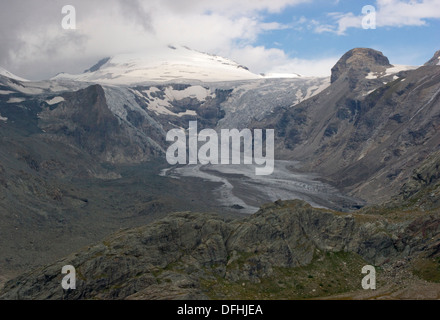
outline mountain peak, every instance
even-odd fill
[[[438,50],[430,60],[426,63],[425,62],[425,66],[431,66],[440,65],[440,50]]]
[[[2,67],[0,65],[0,76],[4,76],[8,78],[24,82],[25,82],[29,81],[25,79],[18,76],[8,71]]]
[[[82,74],[78,75],[61,74],[53,79],[66,79],[107,84],[124,85],[128,85],[146,82],[161,82],[181,80],[191,80],[211,82],[212,81],[218,81],[260,79],[262,77],[251,72],[245,67],[229,59],[218,56],[197,51],[184,46],[166,46],[152,49],[147,52],[136,54],[121,54],[111,57],[103,59]]]
[[[341,77],[345,73],[349,71],[357,73],[358,72],[367,74],[371,72],[377,72],[382,71],[387,68],[392,67],[387,57],[381,52],[373,49],[367,48],[355,48],[345,53],[332,69],[331,82],[333,83]]]

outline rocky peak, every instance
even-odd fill
[[[433,66],[440,65],[440,50],[438,50],[430,60],[426,63],[425,62],[425,66]]]
[[[356,48],[349,51],[345,54],[341,58],[332,69],[331,82],[333,83],[345,74],[352,76],[358,74],[362,76],[366,75],[370,72],[383,72],[386,68],[391,67],[388,58],[383,55],[382,52],[367,48]]]

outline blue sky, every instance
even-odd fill
[[[60,72],[80,73],[101,59],[121,53],[139,53],[146,52],[153,47],[165,47],[170,44],[184,45],[196,50],[220,55],[234,60],[256,73],[298,73],[308,76],[328,76],[332,67],[345,52],[356,47],[369,47],[383,52],[393,64],[420,65],[429,60],[440,47],[440,0],[371,0],[366,1],[348,0],[119,0],[70,0],[69,4],[75,7],[76,29],[67,31],[61,27],[62,7],[66,5],[66,0],[19,0],[21,1],[0,1],[0,66],[18,75],[32,80],[46,79]],[[376,14],[376,29],[362,29],[362,20],[365,16],[361,11],[366,4],[374,7]]]
[[[424,25],[412,25],[376,26],[376,29],[369,29],[353,28],[349,29],[343,34],[328,32],[318,33],[308,22],[300,23],[301,19],[313,20],[323,24],[334,24],[335,20],[328,14],[335,12],[347,13],[351,12],[358,15],[362,15],[362,6],[367,5],[378,5],[373,1],[327,1],[320,0],[289,7],[278,13],[265,13],[264,18],[265,22],[275,21],[286,25],[286,29],[267,31],[259,36],[256,45],[262,45],[266,47],[275,47],[283,49],[289,56],[304,59],[320,59],[328,56],[341,55],[354,47],[368,47],[382,51],[393,62],[397,64],[420,65],[430,59],[435,51],[440,50],[440,18],[427,18]],[[436,10],[440,12],[440,2]]]

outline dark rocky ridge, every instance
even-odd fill
[[[437,51],[431,59],[426,63],[425,62],[425,66],[435,66],[439,65],[440,61],[440,50],[438,51]]]
[[[151,143],[152,140],[163,141],[162,134],[153,127],[146,128],[142,125],[145,119],[141,118],[136,128],[116,117],[109,108],[103,88],[99,85],[93,85],[75,92],[68,92],[61,95],[65,100],[53,106],[44,106],[39,115],[39,126],[45,133],[45,138],[63,142],[69,145],[81,148],[101,162],[122,163],[137,163],[148,160],[161,154],[162,150],[157,144]]]
[[[346,214],[316,209],[301,201],[279,201],[264,207],[253,216],[241,221],[227,221],[207,214],[184,213],[173,214],[162,220],[140,228],[118,232],[100,243],[73,254],[51,265],[25,274],[7,283],[0,295],[2,299],[207,299],[214,293],[205,284],[217,285],[223,282],[223,289],[228,285],[245,283],[256,286],[267,278],[278,277],[280,270],[300,270],[314,262],[324,264],[326,256],[338,254],[345,258],[338,262],[343,265],[352,261],[347,257],[359,257],[356,265],[369,264],[384,267],[404,262],[406,268],[412,268],[412,262],[440,258],[440,218],[438,214],[426,214],[403,218],[376,215]],[[66,292],[61,288],[61,268],[65,265],[72,265],[77,267],[77,289]],[[360,282],[359,270],[353,270],[349,268],[343,279],[358,279],[357,288]],[[323,290],[318,290],[313,296],[326,295]],[[321,268],[320,272],[332,272]],[[293,275],[292,281],[299,281]],[[394,283],[388,279],[387,285]],[[230,297],[226,292],[224,298]]]

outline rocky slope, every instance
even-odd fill
[[[417,169],[415,169],[412,175],[402,187],[398,195],[397,195],[390,201],[390,205],[403,205],[409,208],[421,208],[425,210],[431,210],[440,207],[440,152],[435,152],[428,157]]]
[[[173,214],[164,219],[140,228],[121,231],[107,238],[102,242],[79,251],[53,264],[27,273],[7,283],[0,295],[2,299],[174,299],[237,298],[309,298],[359,290],[362,278],[361,267],[370,263],[379,268],[378,287],[397,286],[396,279],[389,276],[387,269],[395,270],[403,267],[411,273],[422,274],[440,266],[440,215],[436,214],[414,214],[410,217],[402,215],[343,214],[326,210],[318,210],[301,201],[280,201],[265,206],[253,216],[239,221],[229,221],[210,215],[185,212]],[[61,287],[61,270],[64,265],[76,266],[77,278],[77,290],[64,291]]]
[[[438,207],[440,171],[437,152],[415,170],[411,180],[401,188],[401,193],[392,201],[384,205],[366,208],[350,214],[314,208],[302,201],[280,201],[265,205],[255,214],[242,220],[227,219],[212,215],[187,212],[173,213],[160,220],[138,228],[121,230],[98,243],[84,248],[52,264],[26,273],[8,282],[0,293],[0,299],[300,299],[308,298],[359,299],[440,299],[440,219]],[[361,268],[367,264],[374,265],[378,271],[377,290],[365,291],[360,288]],[[63,276],[60,272],[64,265],[76,266],[77,290],[64,291],[60,285]]]
[[[354,49],[343,56],[333,69],[331,86],[312,98],[290,108],[277,110],[272,116],[255,125],[261,127],[275,127],[278,137],[278,154],[283,157],[303,161],[304,171],[316,171],[324,175],[330,182],[353,195],[364,199],[371,203],[380,203],[396,193],[420,162],[424,161],[432,152],[438,150],[440,138],[438,129],[440,124],[440,66],[422,66],[416,70],[393,72],[402,69],[390,65],[387,58],[379,52],[369,49]]]
[[[138,163],[158,156],[163,150],[156,141],[163,141],[164,131],[156,127],[146,124],[148,115],[141,116],[142,110],[134,110],[125,105],[127,115],[125,121],[115,115],[110,108],[103,88],[97,84],[84,89],[70,93],[65,93],[59,96],[61,102],[49,105],[43,105],[42,110],[38,114],[38,126],[44,132],[45,138],[60,141],[70,145],[78,146],[98,161],[114,163]],[[132,126],[131,120],[136,122],[137,126]]]
[[[78,252],[50,266],[35,270],[9,282],[3,292],[3,298],[225,298],[318,297],[356,290],[360,285],[359,267],[367,263],[382,267],[386,286],[399,286],[390,270],[402,270],[397,279],[404,281],[407,276],[438,282],[438,217],[439,189],[440,67],[433,62],[415,70],[394,66],[379,52],[369,49],[354,49],[343,56],[333,69],[331,79],[268,79],[214,83],[146,83],[130,86],[111,86],[67,80],[57,80],[32,83],[0,76],[0,228],[2,243],[0,254],[0,281],[73,252]],[[244,220],[224,221],[228,213],[216,207],[212,192],[216,183],[159,177],[163,163],[153,159],[163,157],[166,133],[170,128],[185,127],[190,120],[198,120],[201,128],[261,127],[276,129],[277,157],[302,161],[303,171],[320,173],[329,182],[346,192],[375,204],[388,203],[360,211],[351,215],[312,208],[301,202],[280,202],[263,207],[257,214]],[[61,267],[64,263],[78,266],[80,286],[77,291],[66,293],[60,289]],[[143,225],[177,211],[216,212],[221,216],[189,213],[173,214],[157,223],[115,234],[100,244],[78,251],[82,247],[120,229]],[[101,66],[96,66],[87,73],[98,72]]]
[[[0,255],[0,282],[30,268],[49,262],[121,228],[143,224],[175,210],[204,210],[221,211],[222,216],[230,214],[227,208],[220,208],[212,192],[217,184],[193,179],[169,179],[158,175],[164,167],[164,150],[169,144],[165,142],[166,133],[170,128],[187,127],[190,120],[198,120],[200,130],[205,127],[216,128],[221,120],[234,119],[234,125],[245,125],[254,117],[263,117],[275,107],[310,97],[328,85],[328,79],[264,79],[253,81],[215,83],[154,83],[132,86],[109,86],[70,80],[26,82],[8,77],[4,71],[0,78],[0,228],[2,244]],[[264,95],[257,89],[264,88]]]

